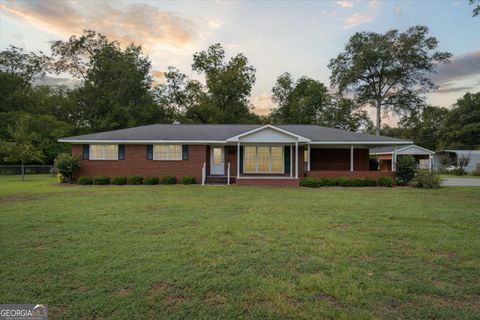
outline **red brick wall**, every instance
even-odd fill
[[[299,185],[299,179],[267,179],[269,178],[262,179],[254,179],[242,178],[237,180],[236,184],[240,186],[268,186],[289,187],[298,187]]]
[[[333,149],[311,148],[311,171],[350,171],[350,149]],[[354,149],[354,170],[361,171],[369,171],[369,149]]]
[[[152,176],[159,176],[172,175],[177,177],[177,179],[187,175],[194,176],[199,184],[200,183],[203,164],[209,158],[206,145],[190,145],[188,160],[163,161],[151,160],[147,160],[146,151],[146,145],[126,145],[125,147],[125,160],[81,160],[81,167],[76,176],[92,176],[96,175],[119,176],[129,176],[133,175]],[[72,145],[72,154],[77,155],[82,159],[82,145]]]
[[[393,172],[389,171],[352,171],[354,172],[348,171],[311,171],[307,172],[307,176],[317,177],[322,178],[335,178],[339,177],[356,178],[370,178],[377,179],[382,176],[391,177],[393,178],[395,176]]]

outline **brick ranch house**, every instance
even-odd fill
[[[58,141],[72,144],[72,153],[81,157],[81,168],[76,176],[91,176],[95,175],[120,176],[138,175],[147,176],[159,176],[172,175],[178,178],[185,176],[194,176],[198,182],[206,183],[215,182],[235,183],[239,185],[299,186],[299,178],[306,176],[325,177],[368,177],[393,176],[395,169],[395,162],[392,166],[393,171],[369,171],[369,149],[382,146],[398,146],[412,144],[411,141],[382,136],[378,136],[313,125],[172,125],[157,124],[132,128],[64,138]]]

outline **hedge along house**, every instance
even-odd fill
[[[58,141],[72,144],[72,153],[81,157],[81,168],[76,176],[89,175],[125,176],[132,175],[155,176],[173,175],[178,178],[185,176],[194,176],[198,182],[206,183],[213,182],[236,183],[240,185],[275,185],[298,186],[300,178],[305,176],[326,177],[369,177],[392,176],[394,172],[369,171],[369,149],[373,147],[411,144],[411,141],[381,136],[377,136],[312,125],[166,125],[159,124],[64,138]]]
[[[414,157],[416,161],[418,169],[432,170],[435,152],[419,146],[415,145],[410,145],[406,146],[402,146],[398,147],[394,146],[381,147],[370,149],[370,158],[379,160],[379,166],[381,171],[395,171],[395,164],[398,157],[406,156],[406,155]]]

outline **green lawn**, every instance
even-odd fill
[[[447,178],[463,178],[476,179],[480,179],[480,176],[476,176],[471,174],[465,175],[460,176],[451,174],[441,174],[439,175],[442,179]]]
[[[125,187],[59,186],[52,177],[28,176],[24,183],[17,177],[0,177],[0,224],[2,232],[0,239],[0,303],[46,303],[52,318],[79,319],[99,318],[126,319],[172,318],[176,319],[235,318],[251,319],[306,318],[362,319],[383,318],[480,319],[480,188],[445,188],[434,190],[403,188],[322,189],[197,186],[129,186]]]

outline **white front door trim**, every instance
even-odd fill
[[[220,175],[224,176],[225,174],[225,158],[224,147],[222,146],[211,146],[210,149],[210,175]]]

